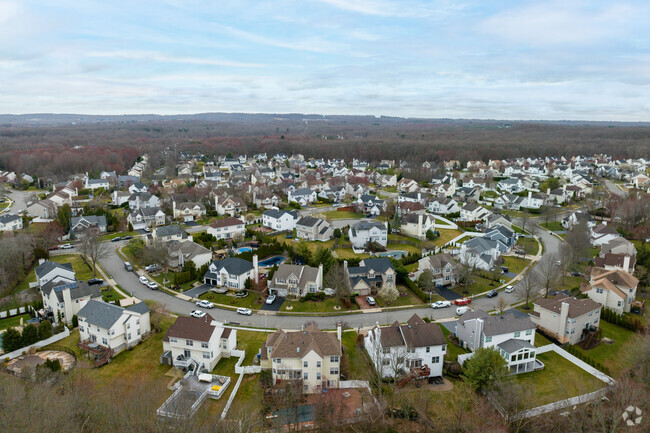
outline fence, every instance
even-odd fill
[[[63,331],[47,339],[39,341],[31,345],[23,347],[17,350],[0,356],[3,361],[8,361],[14,358],[21,356],[26,352],[33,348],[37,349],[43,347],[61,340],[69,336],[71,331],[65,326]]]
[[[8,318],[11,317],[29,312],[32,310],[32,306],[23,306],[18,308],[2,311],[0,311],[0,319]]]

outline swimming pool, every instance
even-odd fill
[[[400,257],[405,256],[409,254],[405,251],[390,251],[392,252],[387,252],[379,253],[378,256],[381,257],[391,257],[397,259],[402,258]]]
[[[262,267],[271,267],[277,264],[279,264],[283,262],[285,258],[281,256],[276,256],[259,262],[259,266]]]
[[[240,254],[246,252],[251,252],[252,250],[252,248],[250,247],[241,247],[236,250],[238,254]]]

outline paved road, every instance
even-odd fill
[[[30,195],[34,194],[34,191],[30,191],[8,190],[7,196],[11,198],[14,203],[8,211],[15,214],[20,210],[27,210],[27,201]]]
[[[607,190],[611,193],[620,197],[625,197],[627,194],[619,188],[616,184],[609,180],[604,180],[604,183]]]

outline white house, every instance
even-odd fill
[[[243,239],[245,236],[245,224],[241,219],[234,217],[228,217],[226,218],[213,221],[207,229],[207,233],[212,235],[217,239]]]
[[[489,270],[493,268],[500,253],[498,242],[480,237],[475,237],[461,244],[459,259],[462,263],[471,267],[484,270]]]
[[[334,230],[327,221],[323,220],[324,219],[308,216],[304,216],[299,219],[296,224],[296,237],[300,239],[305,239],[309,241],[329,241],[333,236]]]
[[[352,225],[348,233],[351,244],[356,249],[365,249],[368,242],[375,242],[385,247],[387,244],[388,229],[386,224],[378,221],[372,221],[362,220]]]
[[[212,251],[190,240],[184,240],[182,241],[171,241],[167,243],[167,246],[171,260],[170,261],[170,266],[182,268],[186,262],[193,262],[197,270],[198,269],[205,264],[209,263],[212,259]]]
[[[0,215],[0,231],[12,231],[19,230],[23,229],[23,221],[20,215],[9,214]]]
[[[316,191],[313,191],[308,188],[303,188],[292,191],[294,192],[289,191],[288,196],[288,202],[296,202],[303,206],[317,201],[317,195]]]
[[[441,286],[455,285],[458,280],[458,265],[449,254],[445,253],[441,254],[430,255],[419,260],[418,263],[418,271],[421,273],[427,270],[431,272],[434,285]]]
[[[80,342],[92,342],[104,347],[112,349],[114,354],[134,346],[141,342],[150,331],[150,313],[146,303],[140,302],[125,308],[94,299],[87,302],[83,308],[78,312]]]
[[[621,236],[618,232],[613,226],[604,224],[600,224],[595,226],[590,229],[590,241],[593,246],[600,246],[608,243],[612,240],[621,237]]]
[[[71,217],[70,222],[70,233],[79,233],[84,232],[89,229],[94,230],[100,233],[105,233],[107,230],[107,224],[106,217],[103,215],[98,216],[94,215],[87,215],[89,216]]]
[[[467,203],[460,211],[460,220],[465,221],[472,221],[485,220],[491,213],[490,211],[479,205],[475,203]]]
[[[428,207],[429,212],[436,214],[444,215],[454,213],[460,212],[461,209],[456,200],[452,198],[443,197],[441,198],[435,198],[430,201]]]
[[[206,215],[206,210],[205,206],[201,203],[193,202],[184,202],[177,205],[175,200],[172,201],[173,213],[173,219],[181,219],[186,222],[189,221],[193,221],[202,217]]]
[[[611,309],[620,314],[630,312],[632,303],[635,299],[639,281],[637,278],[625,271],[618,269],[609,270],[597,267],[593,267],[591,271],[591,276],[589,284],[583,283],[581,286],[580,291],[585,294],[591,299],[603,306]]]
[[[210,285],[220,287],[226,287],[235,290],[241,290],[245,288],[246,280],[250,279],[251,281],[257,283],[259,270],[258,263],[258,257],[254,254],[252,263],[242,259],[238,258],[229,257],[223,260],[215,260],[209,265],[208,269],[204,275],[204,283]]]
[[[60,263],[47,260],[42,260],[35,269],[36,282],[41,286],[51,281],[58,282],[63,281],[68,282],[72,282],[76,280],[75,273],[70,263]]]
[[[577,344],[582,340],[591,326],[599,327],[601,309],[601,305],[590,299],[579,299],[572,297],[567,297],[557,296],[552,298],[540,298],[535,301],[533,305],[533,311],[530,315],[532,322],[541,330],[561,343]]]
[[[120,206],[125,203],[127,203],[132,194],[128,192],[116,190],[111,194],[112,200],[112,205],[116,206]]]
[[[241,214],[247,211],[248,207],[242,199],[236,197],[218,196],[215,199],[215,208],[219,216],[227,215],[233,217],[236,215]]]
[[[282,297],[292,296],[298,298],[303,297],[310,293],[316,293],[323,290],[323,264],[321,263],[318,267],[284,264],[280,264],[274,273],[272,280],[268,282],[269,293],[277,294]]]
[[[415,313],[404,326],[397,321],[390,326],[382,328],[377,325],[368,331],[364,339],[364,346],[376,370],[385,378],[395,377],[409,373],[412,369],[429,368],[428,377],[442,377],[443,364],[447,346],[445,338],[438,324],[425,322]]]
[[[298,216],[295,211],[279,210],[268,210],[263,213],[263,226],[268,227],[276,231],[290,231],[294,229],[298,220]]]
[[[143,208],[160,207],[160,200],[156,196],[151,194],[147,192],[142,193],[138,192],[131,195],[128,200],[129,206],[131,210],[137,210]]]
[[[127,223],[130,224],[133,230],[141,230],[150,227],[161,226],[166,223],[166,215],[160,208],[156,207],[141,208],[130,213],[127,217]]]
[[[179,316],[169,328],[163,338],[163,348],[164,352],[162,358],[171,358],[172,365],[183,370],[187,369],[192,365],[196,368],[202,367],[211,372],[222,357],[230,357],[231,350],[237,350],[237,329],[226,327],[220,322],[213,320],[209,314],[202,318],[196,318],[184,316]]]
[[[108,179],[91,179],[87,178],[85,184],[85,188],[93,190],[101,188],[107,189],[111,186]]]
[[[40,286],[40,290],[43,301],[43,307],[46,312],[51,315],[54,321],[58,323],[59,319],[67,324],[72,324],[72,319],[86,303],[92,299],[101,299],[101,293],[97,285],[89,285],[84,281],[75,280],[71,281],[59,280],[54,279]]]

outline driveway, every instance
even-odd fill
[[[436,288],[436,292],[446,300],[448,300],[452,301],[456,299],[462,298],[463,296],[448,288],[444,287],[439,287],[441,288]]]
[[[266,301],[261,308],[261,310],[266,311],[272,311],[276,312],[280,310],[285,300],[285,298],[279,297],[277,295],[275,301],[271,304],[266,304]]]
[[[197,298],[203,294],[209,291],[213,286],[206,284],[202,284],[204,285],[201,285],[191,289],[184,292],[182,293],[185,295],[193,298]]]

